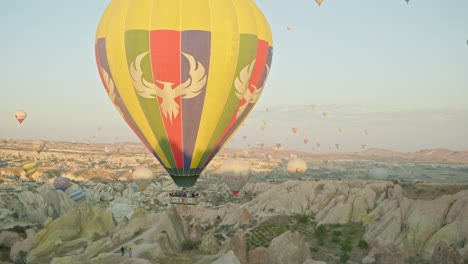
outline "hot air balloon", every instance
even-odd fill
[[[368,129],[365,129],[364,132],[365,135],[368,135]]]
[[[324,112],[322,113],[323,117],[325,117],[329,114],[326,112]]]
[[[304,160],[300,159],[292,159],[288,162],[287,166],[287,170],[291,175],[295,176],[305,174],[305,173],[307,170],[307,164]]]
[[[85,144],[86,146],[90,146],[91,142],[90,144],[90,141],[86,141]]]
[[[335,144],[336,149],[338,150],[340,148],[340,144]]]
[[[343,132],[343,128],[337,128],[338,132],[341,133]]]
[[[267,113],[268,111],[269,113],[269,108],[268,107],[265,109]]]
[[[321,144],[320,142],[316,142],[316,146],[319,148]]]
[[[325,0],[315,0],[318,5],[320,6],[323,2]]]
[[[81,188],[78,188],[70,190],[69,195],[69,199],[70,197],[73,201],[78,202],[84,200],[86,198],[86,194],[85,193]]]
[[[404,0],[407,2],[408,5],[410,0]]]
[[[291,25],[287,25],[287,29],[290,30],[291,30],[292,26]]]
[[[95,47],[98,69],[106,91],[119,112],[143,143],[164,167],[178,186],[192,187],[204,169],[239,127],[252,110],[265,86],[272,59],[272,37],[267,20],[252,0],[220,0],[212,1],[194,0],[181,2],[157,0],[137,1],[120,1],[114,0],[109,5],[102,17],[97,31]]]
[[[138,167],[133,173],[133,179],[134,181],[141,191],[144,191],[148,185],[152,182],[153,178],[153,173],[150,169],[143,167]]]
[[[299,128],[292,128],[292,131],[295,135],[297,133],[298,129]]]
[[[70,184],[70,182],[69,178],[65,177],[56,177],[53,182],[55,189],[60,190],[64,192],[67,190]]]
[[[304,140],[304,144],[307,144],[309,140],[307,138],[305,139]]]
[[[366,149],[367,145],[366,147],[366,144],[361,144],[361,147],[363,150]]]
[[[261,130],[263,130],[267,127],[265,125],[261,125]]]
[[[224,161],[220,168],[220,173],[222,176],[223,182],[229,187],[233,194],[237,196],[239,192],[245,185],[248,181],[250,177],[251,173],[251,169],[249,163],[245,161],[241,160],[228,160]]]
[[[311,107],[313,109],[317,108],[316,107],[316,104],[312,104]]]
[[[46,144],[45,143],[43,140],[36,140],[32,141],[32,149],[38,153],[39,155],[45,147]]]
[[[22,168],[26,173],[26,175],[30,176],[36,172],[38,168],[38,163],[33,161],[32,161],[25,163]]]
[[[21,124],[27,116],[27,113],[26,112],[22,110],[19,110],[15,112],[15,116],[18,122]]]
[[[245,136],[241,137],[245,140],[247,139],[247,136]]]

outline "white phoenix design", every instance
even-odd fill
[[[130,68],[130,72],[134,88],[139,95],[144,98],[154,98],[158,97],[162,99],[160,106],[161,111],[165,118],[169,118],[172,125],[172,120],[178,116],[180,105],[174,100],[179,96],[185,99],[193,98],[200,94],[207,81],[207,78],[204,67],[200,62],[196,62],[192,55],[182,52],[181,53],[188,61],[190,66],[188,79],[173,89],[174,83],[155,80],[156,83],[163,85],[162,89],[155,84],[149,82],[144,79],[141,67],[141,60],[150,52],[146,52],[137,56],[134,62],[131,63]]]
[[[110,77],[107,71],[103,68],[101,67],[102,76],[107,88],[107,92],[111,100],[114,104],[118,111],[121,116],[124,117],[124,116],[120,108],[117,104],[115,98],[116,100],[115,90],[115,86],[113,81]]]
[[[248,88],[255,64],[256,60],[253,60],[253,62],[242,69],[235,81],[236,94],[239,99],[243,99],[247,102],[239,108],[236,119],[238,119],[240,115],[244,112],[246,108],[249,103],[255,104],[258,100],[260,96],[266,82],[266,78],[262,87],[258,88],[254,85],[251,86],[254,88],[253,92]],[[269,72],[269,66],[265,64],[267,72],[267,77]]]

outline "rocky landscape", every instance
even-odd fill
[[[358,153],[305,153],[269,148],[253,148],[245,150],[225,149],[215,158],[194,187],[200,194],[199,205],[173,205],[169,203],[168,193],[178,189],[162,168],[139,144],[90,145],[66,142],[47,142],[47,148],[37,158],[40,166],[37,172],[27,178],[21,167],[22,163],[35,158],[24,140],[15,143],[3,142],[0,146],[0,263],[219,263],[279,263],[304,264],[327,263],[468,263],[468,156],[466,152],[454,152],[443,150],[430,150],[413,153],[399,153],[372,149]],[[237,196],[233,196],[227,186],[219,180],[218,170],[222,161],[234,157],[251,162],[253,173],[250,181]],[[156,177],[144,192],[134,186],[131,170],[140,165],[145,165],[152,169]],[[301,178],[292,178],[286,171],[284,163],[293,156],[299,156],[307,161],[310,170]],[[63,175],[71,179],[71,185],[66,192],[53,188],[53,178]],[[86,194],[86,200],[75,202],[69,198],[69,191],[82,188]],[[388,173],[382,176],[369,173],[373,167],[385,168]],[[104,147],[113,148],[111,154],[104,152]],[[126,248],[125,256],[121,256],[121,246]]]

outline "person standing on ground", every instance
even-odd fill
[[[129,256],[131,259],[132,255],[132,248],[129,248]]]
[[[121,246],[121,250],[120,248],[121,252],[122,255],[120,256],[124,256],[125,252],[125,250],[124,246]]]

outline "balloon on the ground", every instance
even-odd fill
[[[152,182],[153,178],[154,178],[153,173],[151,170],[145,167],[139,167],[133,172],[132,176],[135,183],[139,188],[142,191],[144,191],[148,185]]]
[[[70,179],[66,177],[56,177],[53,182],[55,189],[60,190],[65,192],[68,188],[70,184]]]
[[[292,175],[296,175],[294,176],[305,174],[307,170],[307,164],[304,160],[295,158],[297,159],[290,159],[287,165],[287,171]]]
[[[86,195],[84,191],[80,188],[76,188],[69,191],[69,199],[70,197],[73,201],[78,202],[86,199]]]
[[[26,112],[22,110],[19,110],[15,112],[15,117],[20,124],[22,123],[27,116],[27,113]]]
[[[223,181],[230,189],[234,195],[238,195],[239,191],[243,188],[248,181],[250,177],[251,173],[251,168],[249,163],[243,160],[232,159],[230,160],[224,161],[220,168],[220,173],[222,177]]]
[[[26,173],[26,175],[30,176],[36,172],[38,168],[38,163],[34,161],[32,161],[25,163],[22,167],[22,168]]]
[[[265,86],[272,59],[272,36],[267,20],[252,0],[226,0],[206,1],[202,0],[178,1],[149,0],[143,1],[123,1],[113,0],[104,13],[97,30],[95,45],[96,59],[100,76],[108,95],[121,115],[147,148],[163,166],[178,186],[192,187],[201,173],[242,124],[257,102]]]

